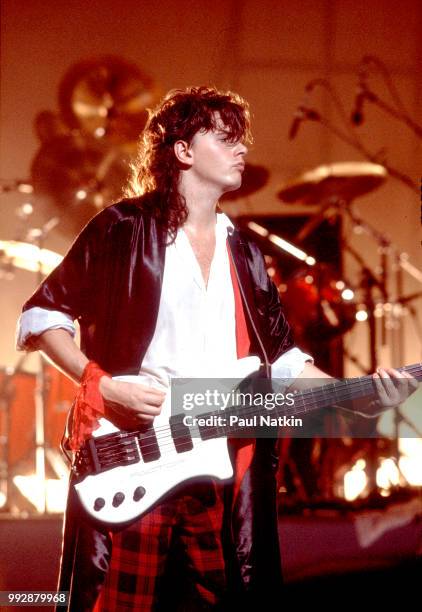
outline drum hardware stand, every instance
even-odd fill
[[[420,296],[420,293],[414,295],[402,297],[403,285],[403,272],[406,272],[422,285],[422,272],[410,263],[407,253],[399,251],[389,238],[380,232],[353,212],[351,206],[347,206],[344,210],[352,222],[353,226],[359,228],[372,238],[378,244],[381,255],[380,265],[381,271],[381,277],[378,281],[384,304],[391,304],[391,314],[393,321],[393,329],[396,333],[395,342],[392,343],[391,359],[393,363],[402,363],[404,359],[404,346],[402,330],[402,326],[397,324],[401,322],[402,312],[393,306],[404,304]],[[396,298],[392,299],[388,292],[389,281],[388,274],[388,254],[394,258],[395,288]],[[362,260],[358,254],[346,243],[346,248],[362,266]],[[386,332],[386,327],[384,322],[382,329],[382,340],[385,340]],[[398,346],[398,351],[394,347]]]
[[[360,366],[361,370],[368,374],[375,371],[378,363],[377,355],[376,332],[375,319],[374,315],[375,309],[375,301],[373,295],[374,288],[379,288],[384,297],[385,293],[383,283],[366,264],[366,263],[357,251],[349,245],[347,241],[343,239],[343,248],[353,257],[360,267],[361,271],[361,278],[360,285],[364,290],[364,302],[367,308],[369,331],[369,358],[370,364],[367,368]]]
[[[37,509],[40,514],[45,514],[47,509],[46,470],[45,422],[45,409],[48,390],[44,359],[39,352],[39,368],[36,375],[36,384],[34,397],[35,409],[35,472],[42,490],[42,492]],[[29,233],[33,241],[41,252],[45,239],[50,232],[59,222],[59,217],[53,217],[40,229],[32,229]],[[43,279],[42,261],[38,261],[37,285],[40,285]]]
[[[346,348],[344,346],[343,348],[343,352],[344,354],[350,362],[354,364],[364,375],[366,375],[370,374],[370,372],[368,368],[362,364],[360,360]]]
[[[355,227],[359,227],[377,243],[380,254],[380,261],[381,277],[379,281],[372,272],[364,263],[362,259],[350,245],[345,244],[346,249],[358,262],[361,267],[364,278],[365,298],[368,314],[370,345],[370,353],[371,371],[374,371],[378,363],[377,354],[377,343],[375,323],[375,306],[372,289],[377,286],[380,290],[383,301],[383,310],[388,303],[391,308],[391,325],[392,331],[391,352],[391,360],[393,364],[403,364],[404,358],[404,342],[402,320],[403,314],[402,310],[398,311],[397,306],[405,304],[422,295],[421,293],[405,297],[401,297],[403,290],[403,271],[407,271],[415,279],[422,284],[422,272],[409,262],[407,254],[398,250],[387,237],[357,215],[352,210],[350,205],[344,209]],[[399,406],[394,408],[394,438],[395,442],[394,453],[397,468],[400,473],[399,462],[400,456],[399,449],[400,425],[403,421],[421,438],[421,432],[403,415]],[[392,299],[388,292],[389,281],[388,276],[388,258],[390,254],[394,259],[395,285],[396,298]],[[381,346],[387,345],[387,325],[385,312],[382,313],[381,339]],[[415,317],[416,313],[412,307],[413,312]],[[416,315],[415,321],[419,323]]]
[[[409,312],[412,318],[415,330],[416,335],[419,341],[420,347],[420,357],[422,360],[422,327],[418,315],[417,311],[411,303],[414,299],[422,298],[422,291],[414,294],[407,296],[403,298],[398,298],[396,302],[405,307]]]
[[[422,292],[401,298],[403,291],[403,271],[406,271],[422,284],[422,273],[409,262],[407,254],[399,252],[387,237],[353,213],[350,204],[345,204],[343,208],[355,227],[359,227],[378,243],[380,256],[380,278],[367,265],[362,257],[344,240],[343,247],[356,261],[361,268],[362,278],[360,285],[364,290],[364,302],[367,307],[369,331],[369,349],[370,365],[369,369],[364,368],[357,359],[351,359],[365,373],[374,372],[379,362],[377,352],[377,334],[375,313],[376,307],[373,292],[377,287],[381,295],[383,306],[391,304],[391,325],[393,338],[391,342],[391,359],[393,363],[403,364],[404,358],[404,343],[402,323],[403,312],[397,310],[397,305],[403,305],[422,296]],[[399,406],[394,409],[394,455],[396,467],[402,475],[399,465],[400,454],[399,450],[400,424],[405,423],[421,438],[422,432],[403,414]],[[377,458],[370,453],[367,470],[369,486],[371,491],[370,496],[377,497],[376,476],[376,462]],[[395,292],[397,297],[393,300],[388,293],[388,255],[394,256]],[[383,311],[381,331],[379,336],[381,346],[385,346],[387,342],[387,321]],[[422,334],[415,309],[411,305],[408,310],[412,313],[422,346]]]

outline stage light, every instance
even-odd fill
[[[24,202],[17,208],[16,209],[16,215],[20,218],[26,220],[33,212],[33,205],[29,202]]]
[[[358,498],[362,493],[367,485],[368,479],[365,471],[366,463],[364,459],[359,459],[351,469],[344,476],[344,496],[347,501],[352,501]]]
[[[289,253],[299,259],[305,261],[307,257],[306,253],[300,249],[291,244],[279,236],[271,233],[268,237],[271,242],[285,251]]]
[[[81,189],[76,192],[76,198],[81,201],[87,198],[87,193],[85,190]]]
[[[267,229],[252,221],[247,224],[249,229],[250,229],[256,233],[263,237],[267,237],[269,235],[269,231]]]
[[[346,288],[342,291],[341,296],[344,299],[342,300],[348,301],[352,300],[354,298],[354,294],[353,290],[349,289],[350,288]]]
[[[282,250],[288,253],[311,266],[315,265],[316,261],[314,257],[310,256],[302,250],[277,235],[271,233],[264,227],[250,220],[247,225],[248,228],[262,237],[266,238]]]
[[[385,459],[385,458],[381,460],[380,466],[377,470],[376,475],[376,482],[378,487],[387,491],[393,486],[399,485],[400,477],[399,471],[396,464],[392,458]]]
[[[64,478],[60,479],[47,479],[46,511],[49,513],[62,513],[65,511],[68,487],[68,478]]]
[[[382,318],[383,316],[383,304],[377,303],[374,310],[374,317],[377,318]]]
[[[17,188],[20,193],[31,194],[34,192],[34,188],[33,188],[32,184],[23,182],[18,182],[18,184]]]
[[[421,467],[422,463],[422,439],[418,438],[412,438],[399,438],[399,448],[402,455],[399,460],[399,466],[400,470],[408,484],[412,486],[422,486],[422,471]]]
[[[98,192],[94,194],[93,199],[94,205],[99,209],[101,209],[104,205],[104,197],[102,193]]]
[[[360,309],[358,309],[355,315],[356,320],[360,322],[363,322],[367,320],[368,318],[368,314],[366,310],[362,308]]]

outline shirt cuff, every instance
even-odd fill
[[[76,333],[75,326],[71,317],[63,312],[45,309],[38,307],[32,307],[22,313],[17,323],[16,336],[16,349],[21,351],[24,350],[28,351],[34,350],[33,339],[49,329],[55,329],[62,328],[68,331],[74,337]]]
[[[282,355],[271,365],[272,377],[274,379],[283,379],[292,382],[302,373],[306,362],[314,363],[313,357],[303,352],[299,348],[295,347],[290,349]]]

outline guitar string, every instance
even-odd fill
[[[366,386],[368,391],[374,391],[375,387],[372,376],[366,376],[357,378],[350,379],[351,383],[346,380],[342,380],[301,391],[297,395],[298,400],[311,406],[310,413],[321,400],[326,401],[325,397],[319,398],[318,396],[315,401],[310,401],[306,398],[309,396],[329,395],[333,389],[337,394],[338,390],[345,392],[345,396],[336,398],[334,401],[344,401],[356,399],[351,392],[358,390],[361,395],[362,388]],[[413,368],[417,374],[419,371],[422,375],[422,364],[417,364],[403,368],[410,372]],[[167,430],[167,425],[158,427],[154,430],[158,435],[161,429]],[[134,431],[133,433],[143,433]]]
[[[326,396],[328,387],[332,388],[336,385],[338,390],[339,385],[343,384],[343,388],[348,393],[343,397],[338,395],[334,401],[338,401],[351,400],[350,387],[353,384],[355,390],[364,387],[368,387],[368,391],[373,391],[372,377],[364,379],[353,379],[352,383],[346,383],[342,381],[315,389],[307,390],[301,393],[300,401],[303,405],[300,410],[290,407],[291,414],[289,416],[311,412],[316,408],[332,405],[331,397],[328,403]],[[146,458],[152,454],[147,452],[147,448],[151,447],[163,449],[167,446],[173,446],[175,441],[180,440],[187,437],[186,434],[177,436],[172,434],[170,426],[166,425],[158,428],[150,432],[145,432],[142,439],[142,456]],[[242,412],[241,416],[256,415],[263,406],[249,406],[241,408]],[[115,449],[124,446],[124,441],[120,440],[106,448],[108,453]],[[224,434],[227,428],[223,426],[216,426],[215,429],[219,433]],[[312,401],[306,401],[305,395],[322,396]],[[152,441],[151,444],[144,444],[149,437]],[[142,432],[132,432],[133,437]],[[189,431],[188,437],[192,438],[191,431]],[[288,410],[284,409],[283,411],[287,416]],[[325,403],[319,406],[322,400]],[[232,410],[236,410],[236,407],[231,407]]]
[[[326,397],[332,390],[336,391],[335,402],[339,402],[354,399],[351,391],[360,391],[365,388],[373,394],[374,384],[372,377],[362,377],[354,379],[350,382],[340,381],[319,387],[302,391],[298,398],[302,405],[298,411],[295,406],[281,410],[286,416],[290,412],[289,416],[301,415],[319,408],[332,405],[332,399]],[[174,447],[175,442],[184,438],[192,439],[191,427],[183,426],[189,428],[189,434],[173,435],[168,424],[143,434],[142,442],[141,455],[145,459],[155,454],[156,450],[148,453],[147,449],[153,447],[159,451],[163,450],[162,455],[166,452],[166,447]],[[247,418],[249,414],[252,416],[262,410],[264,406],[251,405],[241,408],[241,417]],[[118,440],[105,449],[109,453],[120,448],[120,452],[124,452],[125,440]],[[227,426],[215,426],[215,430],[223,435],[232,433],[230,429],[226,432]],[[409,373],[413,370],[420,371],[420,365],[416,365],[405,368]],[[133,437],[139,436],[140,431],[131,432]],[[306,396],[312,397],[317,398],[307,401]],[[229,407],[234,411],[240,407]],[[343,396],[337,392],[343,390]],[[145,443],[150,437],[151,443]],[[177,431],[178,424],[173,428]],[[273,414],[266,411],[269,416]],[[200,415],[201,419],[205,415]]]
[[[317,408],[321,400],[325,403],[332,390],[336,393],[336,398],[333,400],[329,398],[330,402],[345,401],[355,399],[352,392],[358,390],[361,397],[363,387],[367,387],[367,391],[374,393],[375,388],[372,377],[363,377],[359,379],[351,379],[352,382],[343,381],[339,381],[318,387],[304,390],[298,393],[296,400],[311,407],[296,413],[311,412],[315,407]],[[158,436],[161,430],[167,431],[168,425],[156,427],[154,431]],[[251,406],[251,413],[254,408],[259,408],[259,405]],[[318,396],[313,400],[308,400],[308,396],[313,397]],[[419,369],[419,366],[409,366],[409,370],[412,367]],[[284,408],[283,412],[288,413],[289,409]],[[290,411],[294,412],[294,406],[292,406]],[[134,434],[143,432],[135,431]],[[210,413],[203,413],[208,416]],[[236,408],[234,405],[231,409]],[[219,412],[215,411],[216,415]]]

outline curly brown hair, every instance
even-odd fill
[[[131,177],[125,195],[133,197],[155,192],[157,197],[143,198],[141,205],[163,223],[173,240],[179,227],[185,222],[188,214],[185,198],[178,191],[180,167],[174,152],[174,143],[180,139],[189,143],[199,130],[208,131],[218,129],[216,123],[218,113],[226,129],[228,142],[240,141],[251,142],[249,105],[241,96],[232,92],[221,92],[211,86],[190,87],[185,90],[171,90],[163,99],[156,108],[150,111],[148,120],[140,139],[137,157],[131,166]]]

